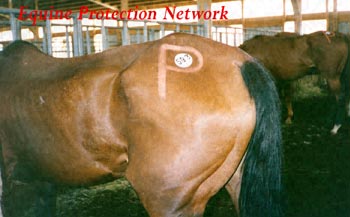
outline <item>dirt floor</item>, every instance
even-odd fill
[[[328,96],[304,98],[295,102],[295,116],[294,123],[289,126],[283,126],[284,146],[284,155],[283,178],[285,199],[284,208],[287,217],[350,217],[350,147],[349,124],[342,128],[336,136],[330,135],[329,131],[332,126],[332,114],[334,110],[334,100]],[[105,185],[78,189],[65,189],[61,190],[58,202],[59,217],[118,217],[147,216],[136,195],[126,180],[119,180]],[[212,216],[219,217],[236,216],[234,208],[226,191],[222,190],[209,202],[204,216]]]

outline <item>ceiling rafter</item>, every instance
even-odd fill
[[[113,6],[108,3],[103,3],[102,1],[98,0],[88,0],[88,1],[101,6],[106,8],[114,10],[118,10],[118,7]]]

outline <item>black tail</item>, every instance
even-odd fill
[[[350,95],[350,38],[349,40],[350,36],[349,35],[345,35],[344,37],[348,47],[348,50],[347,61],[342,73],[343,75],[343,77],[341,77],[341,81],[344,82],[344,90],[347,98],[348,97],[349,99]]]
[[[350,93],[350,36],[348,35],[344,35],[344,40],[347,44],[347,46],[348,50],[346,63],[344,67],[342,73],[341,78],[342,86],[344,83],[344,91],[349,97]]]
[[[283,215],[281,205],[281,173],[282,155],[281,144],[282,142],[279,97],[274,82],[269,74],[263,66],[253,61],[245,62],[241,69],[243,78],[251,96],[254,99],[256,108],[256,125],[255,130],[249,143],[243,166],[243,174],[239,199],[240,211],[240,217],[280,217]]]

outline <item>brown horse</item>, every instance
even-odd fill
[[[291,81],[298,79],[308,74],[317,72],[327,80],[331,92],[336,96],[337,102],[337,111],[334,126],[331,132],[336,134],[345,118],[346,104],[349,100],[349,80],[350,72],[349,45],[348,38],[344,35],[339,33],[316,32],[308,35],[299,36],[296,34],[279,34],[275,36],[258,36],[245,42],[240,47],[251,55],[260,60],[277,80],[284,90],[285,98],[288,110],[288,116],[286,122],[291,123],[293,112],[291,101],[292,96]]]
[[[30,193],[37,192],[39,199],[36,208],[37,216],[54,216],[55,195],[51,184],[35,184],[40,181],[63,185],[90,185],[125,176],[132,185],[150,216],[201,216],[209,199],[225,185],[242,217],[282,217],[280,204],[281,172],[281,138],[278,96],[273,82],[264,68],[239,49],[227,46],[198,36],[183,34],[174,34],[157,41],[116,48],[94,55],[68,59],[56,59],[42,53],[29,43],[18,41],[8,46],[0,56],[0,135],[4,189],[3,202],[4,217],[23,216]],[[25,188],[35,188],[30,191]]]

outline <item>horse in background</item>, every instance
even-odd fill
[[[334,120],[334,125],[331,133],[336,134],[338,130],[344,122],[346,114],[346,107],[349,106],[350,67],[349,50],[349,40],[347,36],[340,33],[332,33],[319,31],[306,35],[300,36],[296,34],[279,33],[275,36],[257,36],[244,42],[240,47],[248,53],[259,60],[272,74],[283,91],[288,114],[287,115],[286,123],[291,123],[293,115],[292,102],[292,92],[291,82],[304,76],[309,74],[318,73],[327,81],[330,91],[336,98],[337,104],[337,108]],[[350,116],[350,108],[348,114]]]
[[[197,36],[178,33],[159,40],[142,44],[118,47],[101,53],[77,58],[57,59],[43,54],[31,44],[19,41],[8,46],[0,56],[0,134],[2,175],[4,187],[2,203],[4,217],[24,216],[27,203],[34,193],[38,193],[37,216],[55,216],[55,187],[35,183],[42,182],[58,185],[91,185],[112,180],[124,176],[130,182],[150,216],[202,216],[208,200],[223,187],[227,189],[241,217],[281,217],[281,134],[279,100],[274,83],[267,71],[251,57],[239,49]]]

